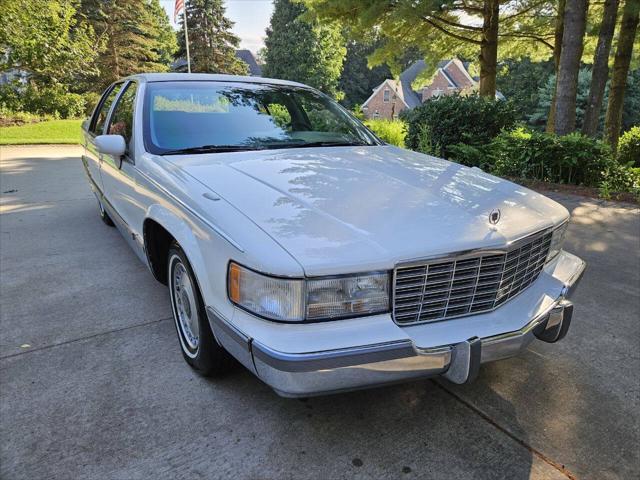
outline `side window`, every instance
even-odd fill
[[[91,129],[89,130],[96,135],[102,134],[104,125],[106,121],[109,110],[120,89],[123,84],[116,84],[107,95],[102,102],[93,120]]]
[[[131,140],[133,131],[133,122],[135,99],[137,86],[135,82],[131,82],[119,99],[109,123],[108,134],[117,135],[122,135],[125,139],[127,146],[128,146]]]

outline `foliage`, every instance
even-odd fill
[[[515,126],[516,113],[512,103],[483,97],[474,94],[469,96],[451,95],[429,100],[414,109],[402,111],[401,117],[408,123],[406,143],[409,148],[431,154],[449,158],[452,153],[450,146],[461,143],[475,147],[487,144],[504,129],[511,129]]]
[[[81,142],[81,120],[69,119],[65,120],[53,120],[36,123],[30,123],[19,126],[0,127],[0,144],[77,144]]]
[[[224,4],[222,0],[191,0],[186,2],[186,8],[191,64],[191,71],[196,72],[203,72],[244,75],[248,73],[248,66],[236,56],[236,50],[239,46],[241,40],[232,31],[234,23],[226,17]],[[178,56],[186,61],[186,52],[184,30],[184,21],[180,20],[180,30],[178,34],[179,49]]]
[[[634,125],[640,124],[640,69],[629,73],[625,95],[623,113],[623,131]],[[528,112],[532,112],[527,116],[528,124],[535,128],[544,129],[549,111],[555,85],[555,73],[547,76],[547,81],[538,89],[537,104]],[[579,71],[576,107],[576,125],[579,130],[582,126],[586,107],[588,102],[591,77],[591,71],[587,66]],[[603,108],[600,118],[598,131],[602,131],[604,124],[604,117],[605,113]],[[603,102],[606,106],[608,95],[608,83],[605,92]]]
[[[630,164],[640,168],[640,126],[634,126],[620,137],[617,152],[617,156],[619,163],[626,165]]]
[[[158,72],[167,71],[176,48],[176,39],[164,9],[159,5],[159,0],[82,0],[81,10],[87,23],[92,26],[100,41],[96,43],[96,49],[99,53],[95,64],[98,70],[98,75],[84,77],[84,85],[87,90],[101,91],[108,85],[120,78],[133,74],[145,72]]]
[[[502,176],[531,179],[551,182],[591,186],[598,186],[610,173],[615,171],[617,164],[613,158],[610,147],[603,142],[577,133],[561,136],[519,128],[509,132],[503,132],[495,138],[488,148],[492,174]]]
[[[538,103],[528,117],[528,123],[532,126],[537,128],[544,129],[551,104],[555,87],[556,78],[556,74],[551,74],[547,79],[544,85],[541,86],[538,93]],[[581,68],[578,77],[576,105],[576,128],[579,129],[582,127],[585,111],[589,97],[589,91],[591,80],[591,74],[589,68]],[[604,115],[602,113],[599,124],[599,130],[601,130],[604,122]],[[607,90],[605,90],[605,103],[607,96]]]
[[[399,147],[404,148],[405,144],[406,129],[406,125],[403,121],[399,120],[370,119],[364,122],[365,125],[376,134],[379,138],[388,143]]]
[[[618,164],[613,164],[603,172],[603,179],[599,185],[600,196],[605,199],[610,199],[613,193],[626,192],[633,193],[640,202],[640,168],[633,168]]]
[[[320,23],[313,18],[303,19],[299,17],[307,11],[304,5],[287,0],[275,0],[273,12],[265,41],[266,49],[263,76],[297,81],[311,85],[340,100],[341,95],[338,84],[346,52],[340,27],[334,23]]]
[[[17,86],[13,84],[5,84],[0,86],[0,106],[11,111],[22,112],[27,112],[38,115],[51,115],[57,118],[76,118],[82,116],[85,112],[85,98],[80,94],[68,92],[64,85],[56,84],[45,86],[38,86],[32,82],[24,86]]]
[[[388,63],[397,75],[400,70],[399,59],[409,47],[417,49],[430,67],[425,73],[425,77],[433,76],[438,61],[455,56],[477,59],[483,34],[481,26],[484,0],[466,0],[462,2],[449,0],[442,2],[406,0],[368,0],[301,0],[323,21],[338,21],[357,37],[365,37],[374,31],[379,33],[384,40],[370,58],[370,65]],[[546,59],[552,56],[555,8],[555,2],[535,0],[508,0],[500,4],[500,45],[498,52],[506,58],[528,55],[541,59]]]
[[[78,21],[76,11],[79,1],[71,0],[63,2],[52,0],[22,0],[18,1],[2,0],[0,4],[0,17],[2,21],[0,32],[0,71],[15,68],[29,72],[32,81],[43,84],[69,83],[80,74],[93,71],[93,62],[98,53],[95,48],[96,39],[92,27]]]
[[[640,125],[640,68],[630,72],[627,78],[627,83],[625,93],[622,120],[622,131],[628,130],[634,126]]]
[[[528,57],[520,59],[508,59],[500,63],[497,79],[497,89],[508,99],[513,103],[519,121],[528,121],[528,116],[535,111],[540,102],[540,89],[545,86],[549,78],[554,72],[553,62],[549,61],[539,62],[534,62]],[[548,110],[536,118],[536,124],[545,125]]]
[[[352,108],[356,105],[361,104],[371,95],[372,91],[386,79],[393,78],[390,69],[385,65],[381,65],[371,68],[368,66],[367,57],[372,54],[376,47],[381,42],[370,40],[355,40],[351,39],[347,41],[347,49],[342,72],[339,81],[339,90],[345,93],[341,103],[348,108]]]

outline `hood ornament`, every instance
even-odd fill
[[[495,225],[499,222],[501,217],[501,213],[500,209],[493,209],[489,214],[489,222],[491,225]]]

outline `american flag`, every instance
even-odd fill
[[[177,0],[175,1],[174,18],[174,22],[178,21],[177,20],[178,14],[179,16],[180,11],[184,9],[184,0]]]

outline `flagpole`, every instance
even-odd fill
[[[186,4],[185,4],[183,12],[184,24],[185,39],[186,51],[187,59],[188,73],[191,73],[190,58],[189,41],[188,37],[187,20],[187,8]]]

